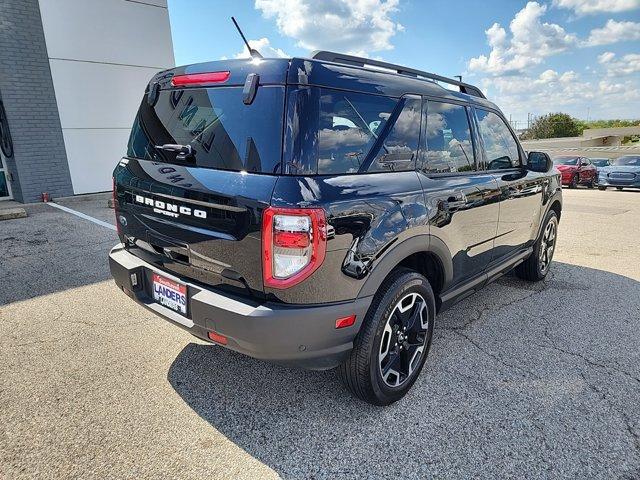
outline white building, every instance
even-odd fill
[[[8,68],[8,79],[0,75],[0,90],[13,143],[13,157],[3,158],[11,190],[19,201],[34,201],[40,192],[49,192],[53,195],[78,194],[110,190],[112,169],[125,152],[129,132],[147,82],[157,71],[174,66],[173,48],[166,0],[3,0],[0,21],[8,20],[15,32],[0,28],[0,69]],[[40,112],[25,112],[24,97],[30,93],[41,105]],[[37,148],[37,136],[40,131],[53,139]],[[55,137],[61,135],[64,151],[55,154]],[[14,80],[28,78],[28,85],[15,85]],[[22,42],[14,43],[15,35],[26,36]],[[48,156],[55,159],[50,167],[46,165]],[[63,153],[66,157],[67,169],[63,164]],[[38,77],[47,77],[41,85]],[[52,175],[48,183],[47,169]]]

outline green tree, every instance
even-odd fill
[[[528,130],[523,134],[523,140],[570,137],[581,136],[583,127],[578,120],[565,113],[551,113],[535,119]]]

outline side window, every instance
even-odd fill
[[[475,170],[475,160],[470,128],[466,108],[459,105],[433,101],[428,101],[426,107],[426,114],[425,141],[420,153],[419,168],[427,172],[435,173],[442,172],[462,172]]]
[[[382,135],[385,135],[382,142],[377,150],[376,155],[367,170],[368,172],[413,170],[420,132],[421,116],[421,100],[417,98],[403,98],[397,108],[401,107],[400,112],[395,112],[387,122],[386,132],[379,130],[379,124],[376,130]]]
[[[506,169],[520,166],[520,158],[517,143],[504,121],[495,113],[479,109],[476,109],[479,131],[483,141],[488,170]]]
[[[360,168],[394,110],[398,100],[392,98],[326,89],[321,89],[320,102],[319,123],[317,132],[318,144],[318,174],[328,174],[356,173]]]

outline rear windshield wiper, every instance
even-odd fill
[[[191,145],[169,144],[164,144],[162,145],[156,145],[155,148],[160,150],[173,152],[177,152],[176,160],[183,161],[194,159],[196,152]]]

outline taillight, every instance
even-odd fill
[[[326,219],[324,210],[320,208],[308,209],[297,209],[270,207],[263,212],[262,238],[263,248],[263,275],[265,286],[276,288],[287,288],[299,283],[310,276],[322,263],[325,257],[327,237],[326,232]]]
[[[213,72],[192,74],[178,75],[174,76],[171,81],[171,86],[182,86],[203,85],[221,83],[226,82],[230,77],[230,71],[220,71],[218,72]]]

